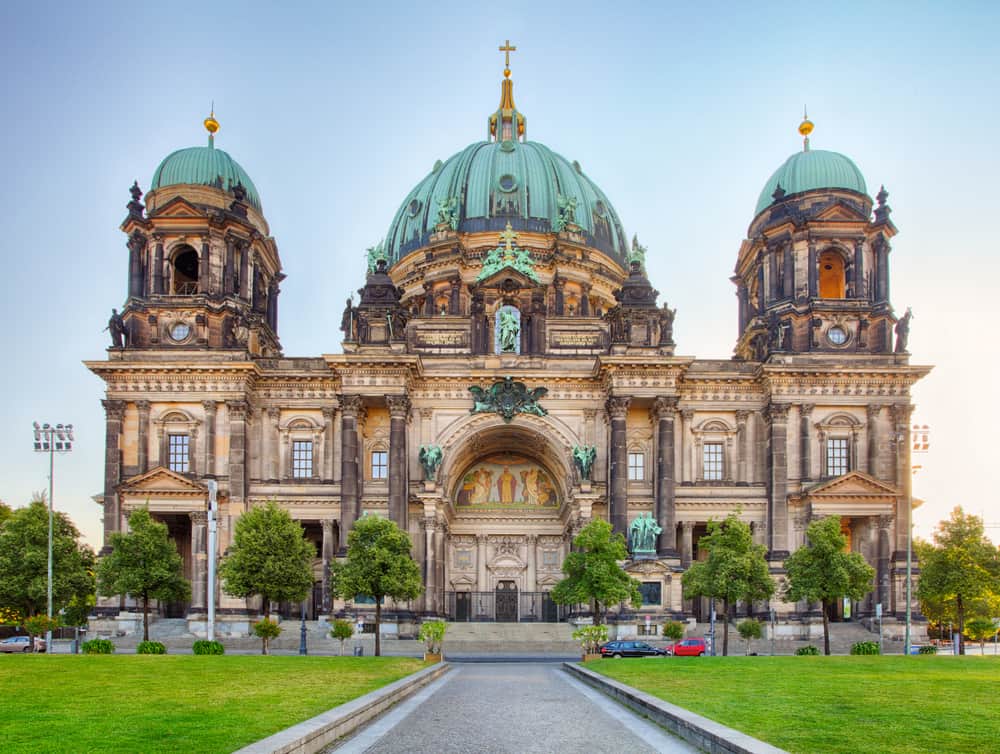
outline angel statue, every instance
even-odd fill
[[[439,445],[421,445],[418,454],[418,459],[423,469],[425,481],[436,481],[436,476],[443,459],[443,452]]]
[[[590,481],[594,462],[596,458],[596,446],[574,446],[572,452],[573,461],[580,474],[581,481]]]

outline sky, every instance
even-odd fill
[[[993,479],[978,472],[992,466],[1000,403],[992,389],[999,356],[989,334],[1000,313],[1000,254],[994,230],[998,152],[995,135],[1000,87],[1000,4],[986,2],[772,3],[492,3],[254,3],[237,3],[4,3],[0,9],[0,151],[5,277],[0,338],[5,367],[0,373],[0,499],[17,508],[48,486],[48,458],[32,451],[31,422],[73,423],[77,439],[73,453],[55,458],[54,506],[70,516],[95,548],[101,545],[101,509],[91,498],[102,491],[104,448],[103,384],[81,362],[105,357],[107,316],[126,298],[127,250],[119,228],[134,179],[145,190],[158,163],[175,149],[206,143],[202,122],[213,102],[222,128],[215,141],[246,169],[257,187],[284,265],[279,331],[286,356],[312,356],[340,351],[339,317],[346,295],[364,283],[364,250],[383,237],[399,204],[436,162],[485,137],[487,118],[497,107],[504,58],[497,46],[510,39],[515,101],[528,120],[527,136],[578,162],[612,201],[627,231],[648,247],[648,277],[678,314],[675,324],[678,355],[730,358],[738,327],[735,289],[729,279],[761,189],[773,171],[802,144],[797,129],[805,104],[815,125],[811,146],[845,153],[861,168],[872,195],[884,183],[900,234],[893,240],[891,298],[898,314],[912,306],[911,362],[935,368],[914,390],[915,422],[931,426],[931,451],[916,459],[914,531],[924,537],[957,505],[985,517],[990,536],[1000,542],[1000,514]]]

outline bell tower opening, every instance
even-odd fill
[[[845,266],[843,257],[836,251],[828,250],[821,254],[819,260],[819,294],[822,299],[845,298]]]
[[[173,255],[171,266],[171,295],[192,295],[198,293],[199,260],[197,252],[191,246],[185,245],[178,248]]]

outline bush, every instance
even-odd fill
[[[136,652],[138,654],[142,654],[159,655],[166,654],[166,648],[163,643],[155,641],[142,641],[137,645]]]
[[[193,653],[196,655],[222,655],[225,653],[224,646],[218,640],[196,640],[193,645]]]
[[[669,621],[665,623],[664,622],[662,632],[664,637],[675,642],[680,641],[684,635],[684,625],[678,621]]]
[[[813,645],[807,645],[797,649],[795,653],[798,656],[818,656],[820,653],[819,649]]]
[[[81,649],[84,654],[112,654],[115,650],[115,646],[110,640],[102,639],[93,639],[82,643]]]
[[[262,654],[268,655],[268,645],[270,640],[276,638],[281,634],[282,627],[275,621],[265,618],[251,625],[253,634],[262,640]]]
[[[938,650],[937,646],[931,645],[921,645],[918,650],[918,654],[925,655],[936,655]]]
[[[606,641],[608,637],[608,633],[607,626],[603,625],[594,625],[582,626],[572,633],[572,638],[580,643],[584,652],[590,654],[597,652],[600,645]]]
[[[335,619],[330,632],[330,637],[340,641],[340,654],[343,655],[344,646],[344,642],[349,639],[354,635],[354,624],[347,620]]]
[[[444,636],[447,629],[447,623],[439,620],[424,621],[420,628],[419,635],[419,639],[425,642],[427,654],[440,654]]]
[[[852,645],[850,652],[851,655],[880,655],[880,648],[878,642],[874,641],[861,641]]]

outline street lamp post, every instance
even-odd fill
[[[52,653],[52,638],[51,623],[53,615],[53,596],[52,592],[53,574],[53,521],[54,457],[55,453],[67,453],[71,451],[74,440],[72,424],[58,424],[53,427],[46,422],[40,426],[38,422],[34,422],[34,451],[49,454],[48,531],[47,566],[47,616],[49,623],[46,633],[46,653]]]

